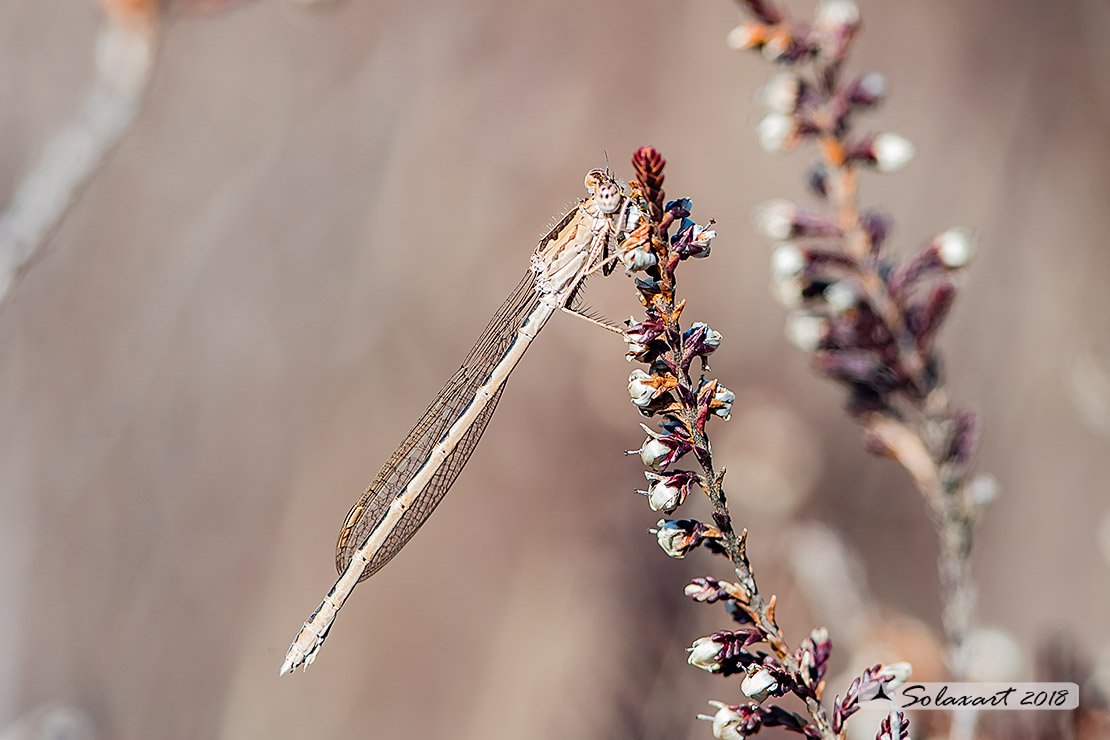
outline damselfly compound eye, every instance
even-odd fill
[[[609,180],[605,169],[596,168],[589,171],[585,176],[584,185],[588,192],[594,194],[597,188],[600,184]]]

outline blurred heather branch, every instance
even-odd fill
[[[14,283],[64,217],[83,189],[97,173],[111,152],[122,140],[142,106],[159,46],[162,24],[159,4],[151,0],[102,0],[106,10],[106,21],[97,38],[95,54],[96,79],[74,119],[61,127],[48,143],[41,158],[18,186],[8,206],[0,216],[0,305],[4,301]]]
[[[689,651],[689,663],[717,675],[742,677],[739,689],[747,701],[737,704],[710,702],[718,711],[710,719],[715,737],[730,739],[753,735],[762,727],[782,727],[819,740],[843,737],[845,721],[864,703],[909,677],[909,664],[876,665],[854,681],[842,700],[838,695],[831,715],[821,703],[832,644],[826,629],[816,627],[800,645],[792,649],[776,620],[776,597],[763,598],[746,551],[747,530],[737,533],[733,526],[723,485],[724,471],[715,469],[707,427],[712,416],[728,421],[735,396],[717,380],[707,378],[708,358],[721,343],[721,335],[700,321],[684,329],[680,321],[686,303],[676,298],[676,268],[690,257],[707,257],[716,232],[689,219],[692,204],[689,198],[666,202],[663,190],[664,159],[653,148],[638,149],[632,160],[637,174],[623,230],[628,234],[618,251],[627,271],[645,273],[635,283],[646,315],[643,321],[629,320],[625,332],[629,359],[648,366],[631,372],[628,388],[632,401],[644,417],[660,419],[659,430],[641,424],[648,436],[637,453],[648,468],[646,496],[650,507],[669,516],[684,503],[695,483],[713,504],[712,525],[692,519],[661,519],[653,531],[661,548],[672,557],[681,558],[700,545],[730,560],[737,581],[722,581],[708,576],[695,579],[684,589],[687,596],[701,603],[723,603],[736,628],[696,639]],[[765,700],[793,694],[806,704],[808,718]],[[672,466],[690,454],[698,470],[678,470]],[[752,647],[762,642],[770,652]]]
[[[937,528],[941,545],[938,567],[949,668],[957,680],[967,672],[966,644],[972,621],[976,591],[969,562],[975,528],[984,509],[996,494],[993,478],[970,478],[980,421],[974,412],[951,404],[935,339],[957,293],[955,278],[972,256],[976,240],[969,230],[955,227],[928,241],[911,256],[899,259],[886,249],[890,218],[860,205],[856,173],[863,167],[886,173],[900,170],[914,157],[914,147],[897,133],[856,133],[856,115],[876,108],[886,96],[886,82],[878,73],[847,77],[842,70],[861,22],[857,6],[848,0],[821,1],[813,23],[791,18],[774,2],[741,2],[755,19],[732,30],[727,39],[732,48],[760,50],[765,58],[784,67],[762,90],[761,99],[770,111],[756,130],[762,147],[771,152],[789,151],[806,142],[816,143],[820,160],[810,169],[808,188],[825,206],[813,209],[780,199],[762,204],[754,214],[758,230],[777,242],[770,261],[775,295],[791,312],[787,322],[787,337],[810,355],[817,371],[841,384],[848,393],[847,412],[864,427],[865,447],[872,453],[898,460],[910,474]]]
[[[14,195],[0,216],[0,305],[83,192],[130,130],[145,101],[165,30],[172,18],[178,15],[218,12],[241,5],[251,0],[96,0],[105,9],[105,22],[96,40],[95,55],[96,78],[74,118],[60,127],[48,141],[40,159],[16,187]],[[331,0],[297,0],[304,5],[322,5]]]

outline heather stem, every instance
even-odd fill
[[[938,530],[939,541],[938,574],[942,605],[942,621],[947,643],[947,660],[954,679],[961,680],[966,670],[965,644],[970,627],[976,592],[969,561],[975,517],[965,505],[964,472],[942,474],[940,440],[926,433],[927,429],[942,428],[951,417],[946,392],[936,387],[937,379],[929,377],[926,363],[898,305],[891,297],[870,253],[869,239],[862,226],[855,173],[851,164],[844,162],[844,144],[830,129],[823,133],[820,147],[827,172],[829,200],[838,215],[846,250],[855,258],[858,281],[865,298],[895,339],[900,365],[922,398],[913,403],[921,418],[909,429],[927,453],[915,470],[901,454],[897,458],[908,468]]]
[[[720,530],[725,551],[733,566],[746,600],[741,606],[762,630],[767,643],[786,671],[793,675],[800,675],[801,669],[774,617],[775,598],[766,603],[759,592],[746,550],[747,530],[738,535],[732,525],[723,485],[724,471],[716,472],[709,451],[709,437],[697,426],[697,408],[684,403],[680,415],[684,425],[690,433],[694,448],[707,451],[698,460],[702,473],[702,486],[712,505],[714,525]],[[680,367],[683,353],[682,340],[683,335],[675,314],[673,300],[663,296],[674,296],[674,277],[669,271],[663,270],[661,277],[665,284],[662,294],[656,298],[656,305],[672,335],[680,338],[677,346],[671,346],[669,351],[675,367]],[[817,699],[808,696],[805,703],[822,739],[835,740],[839,736],[833,731],[825,709]],[[692,386],[688,373],[680,381]]]

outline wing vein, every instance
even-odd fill
[[[476,394],[519,337],[518,331],[539,303],[534,274],[530,269],[488,324],[459,369],[448,381],[351,510],[344,522],[336,546],[336,567],[341,574],[346,568],[355,552],[376,528],[393,500],[398,496],[427,461],[434,447],[443,440],[454,423],[473,402]],[[446,494],[476,447],[504,390],[500,385],[476,419],[446,456],[434,474],[364,569],[359,581],[364,580],[381,568],[402,548],[425,521]]]

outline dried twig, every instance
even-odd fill
[[[159,46],[161,21],[158,3],[151,0],[103,0],[108,10],[106,22],[96,41],[96,79],[74,119],[62,127],[48,143],[40,160],[18,186],[8,207],[0,216],[0,305],[4,301],[17,278],[39,251],[86,186],[99,170],[134,121],[143,103]]]
[[[88,184],[92,181],[130,129],[145,101],[163,35],[172,15],[221,12],[250,0],[99,0],[106,10],[105,24],[97,38],[95,56],[97,77],[73,120],[62,126],[47,143],[41,158],[17,187],[10,203],[0,216],[0,307],[17,280],[32,262]],[[306,4],[323,4],[324,0],[300,0]]]

